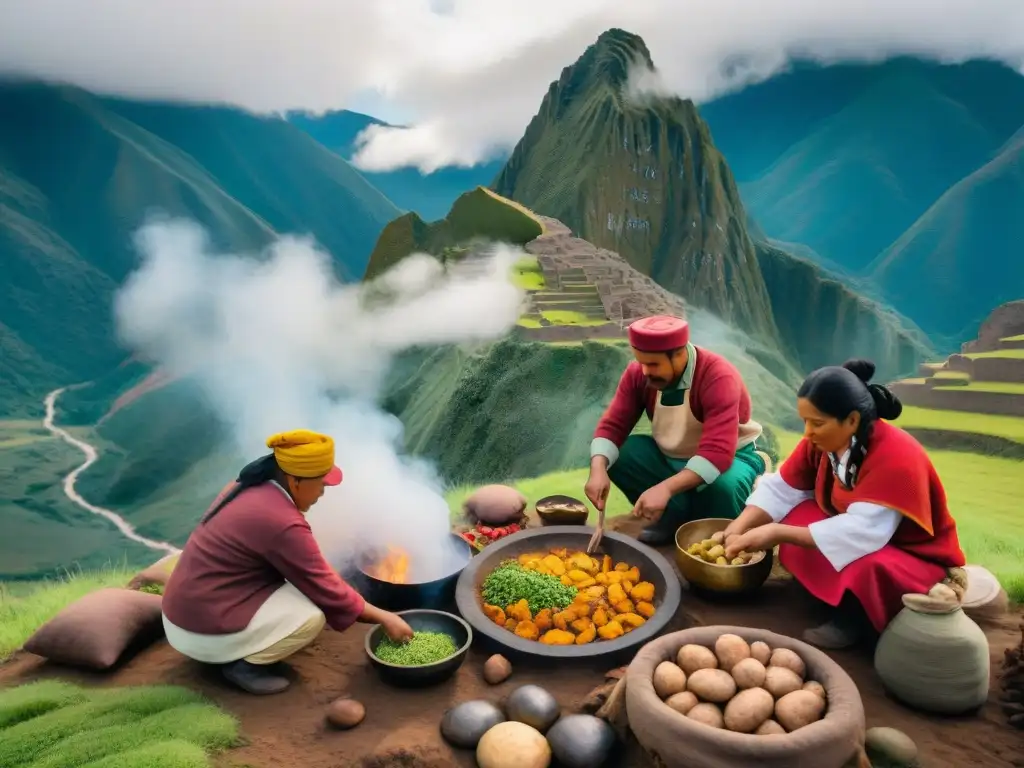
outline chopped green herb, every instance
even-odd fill
[[[558,577],[525,569],[515,561],[506,561],[493,570],[482,583],[481,596],[486,604],[505,608],[518,602],[523,599],[527,600],[531,614],[547,608],[562,610],[568,606],[579,592],[576,587],[564,585]]]
[[[455,654],[458,649],[453,639],[448,634],[432,632],[416,632],[407,643],[396,643],[385,637],[373,652],[381,661],[400,666],[418,666],[438,662]]]

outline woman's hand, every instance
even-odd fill
[[[776,525],[771,523],[753,528],[741,534],[735,534],[726,537],[725,544],[726,551],[725,556],[730,560],[738,555],[742,551],[751,553],[771,549],[778,543],[778,530]]]
[[[632,511],[632,516],[641,517],[652,522],[658,522],[672,498],[672,492],[665,483],[659,483],[641,494]]]
[[[385,632],[390,640],[397,643],[403,643],[412,639],[414,633],[412,629],[406,621],[396,614],[389,613],[382,619],[381,624]]]

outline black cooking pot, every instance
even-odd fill
[[[360,591],[366,600],[374,605],[390,611],[399,611],[417,608],[443,610],[454,603],[456,585],[460,575],[473,556],[473,549],[469,543],[459,535],[451,533],[454,545],[461,558],[452,572],[439,579],[427,582],[393,583],[376,578],[363,569],[371,568],[378,560],[380,553],[368,553],[359,565],[358,574]]]

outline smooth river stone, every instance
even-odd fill
[[[867,730],[865,745],[870,757],[871,755],[883,757],[901,766],[916,766],[918,757],[918,748],[913,740],[903,732],[893,728],[885,727],[875,727]]]
[[[576,714],[564,717],[554,724],[546,734],[554,756],[560,766],[567,768],[599,768],[607,761],[616,743],[616,735],[611,726],[603,720],[592,715]]]
[[[542,687],[535,685],[523,685],[510,693],[505,703],[505,711],[509,720],[521,722],[534,728],[542,733],[546,732],[558,719],[561,713],[561,708],[553,695]]]
[[[446,711],[441,719],[440,730],[443,738],[454,746],[466,749],[475,749],[482,736],[495,725],[506,720],[502,712],[495,704],[485,700],[472,700],[455,706]]]

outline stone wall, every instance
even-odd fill
[[[925,408],[999,415],[1024,416],[1024,397],[1019,394],[987,392],[965,388],[937,389],[922,385],[897,382],[889,386],[891,390],[906,404]]]
[[[573,342],[589,340],[626,339],[625,329],[617,324],[609,323],[601,326],[587,326],[553,325],[536,328],[517,327],[517,332],[522,338],[533,341],[552,342]]]
[[[1024,383],[1024,358],[1001,357],[987,358],[971,358],[958,354],[949,356],[946,367],[950,370],[965,372],[975,381]]]
[[[987,351],[994,350],[1000,348],[1000,339],[1024,334],[1024,300],[1018,300],[1003,304],[996,308],[981,325],[977,339],[963,344],[961,351],[965,353]]]

